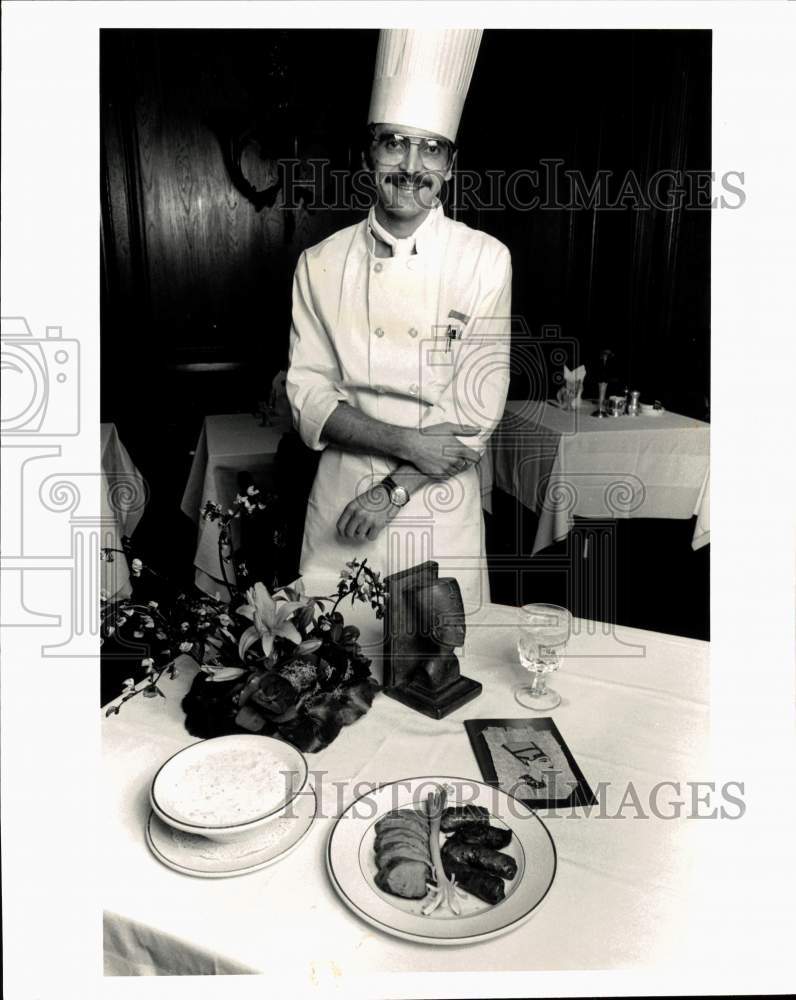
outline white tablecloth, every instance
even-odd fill
[[[313,771],[322,771],[323,814],[299,848],[277,865],[238,879],[204,880],[176,874],[153,859],[144,840],[148,785],[161,761],[193,740],[183,729],[179,701],[194,671],[185,668],[175,681],[163,683],[168,699],[134,699],[115,717],[103,720],[105,825],[103,871],[107,974],[143,974],[292,971],[298,993],[321,981],[333,982],[341,994],[377,972],[620,968],[676,965],[684,942],[700,928],[692,926],[699,820],[638,818],[633,807],[614,819],[631,783],[647,813],[650,790],[659,782],[704,778],[708,722],[708,644],[671,636],[579,622],[556,685],[564,700],[552,715],[593,789],[607,781],[602,816],[564,813],[546,819],[558,852],[557,878],[543,904],[526,925],[498,939],[466,947],[438,948],[409,943],[381,934],[348,911],[336,895],[325,872],[324,849],[335,814],[371,784],[423,774],[481,778],[462,723],[467,718],[521,718],[528,714],[513,701],[512,686],[524,679],[514,648],[515,610],[492,604],[470,626],[461,668],[484,683],[483,696],[441,721],[432,721],[379,694],[369,714],[345,730],[329,748],[308,758]]]
[[[248,471],[263,490],[271,489],[275,455],[284,430],[280,427],[261,426],[257,418],[249,414],[207,415],[202,427],[188,480],[181,503],[181,510],[198,525],[197,549],[194,560],[196,585],[212,596],[218,595],[225,601],[229,595],[221,580],[218,549],[218,526],[199,517],[205,501],[210,500],[226,507],[233,502],[238,490],[237,477],[239,472]]]
[[[102,513],[106,529],[106,539],[112,549],[121,550],[123,536],[131,536],[143,514],[147,497],[146,485],[143,478],[120,439],[114,423],[104,423],[100,425],[101,439]],[[102,588],[109,597],[129,595],[129,571],[125,556],[116,550],[113,554],[113,562],[102,562]]]
[[[577,411],[566,411],[550,404],[530,401],[509,401],[502,421],[490,441],[495,484],[539,515],[532,555],[567,536],[576,516],[601,519],[631,518],[697,519],[692,545],[696,549],[709,542],[709,424],[666,411],[663,415],[592,419],[593,404],[584,402]]]

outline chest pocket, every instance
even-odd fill
[[[462,273],[459,267],[452,271],[448,270],[448,281],[443,280],[438,305],[438,321],[433,330],[433,341],[424,355],[424,377],[430,402],[436,402],[456,376],[460,382],[469,378],[468,373],[477,339],[474,335],[478,329],[472,318],[475,305],[474,286],[472,282],[462,288]],[[478,392],[477,385],[472,385],[471,390]]]
[[[431,335],[423,346],[422,363],[422,371],[425,393],[431,402],[436,402],[439,395],[451,382],[459,362],[465,331],[463,323],[443,322],[432,328]]]
[[[424,253],[408,260],[399,258],[376,262],[370,274],[368,302],[370,327],[375,333],[371,336],[369,357],[370,383],[433,405],[451,382],[467,342],[468,330],[472,325],[462,306],[469,311],[474,290],[451,286],[460,284],[459,269],[444,267],[437,255]]]

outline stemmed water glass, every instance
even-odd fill
[[[599,394],[597,404],[597,409],[592,413],[592,417],[601,418],[607,417],[606,406],[606,396],[608,383],[604,381],[598,382],[598,390]]]
[[[539,711],[551,710],[560,704],[561,698],[557,692],[546,686],[546,676],[559,668],[561,655],[571,634],[572,616],[567,609],[555,605],[538,603],[523,606],[520,610],[520,623],[518,628],[517,647],[521,664],[531,675],[531,683],[517,686],[514,691],[515,699],[524,707]]]

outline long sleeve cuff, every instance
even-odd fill
[[[340,402],[347,401],[346,392],[329,383],[303,387],[299,387],[289,394],[294,425],[306,446],[315,451],[323,451],[328,443],[322,439],[322,431],[327,421]]]

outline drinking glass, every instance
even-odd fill
[[[517,642],[519,658],[522,665],[531,675],[531,684],[517,686],[514,691],[515,699],[524,707],[537,711],[545,711],[555,708],[561,701],[560,694],[547,686],[547,675],[558,669],[561,655],[571,633],[572,617],[567,609],[552,604],[530,604],[521,608]]]
[[[599,394],[597,404],[597,409],[592,413],[592,417],[603,418],[607,417],[606,408],[606,396],[608,384],[607,382],[598,382],[598,390]]]

